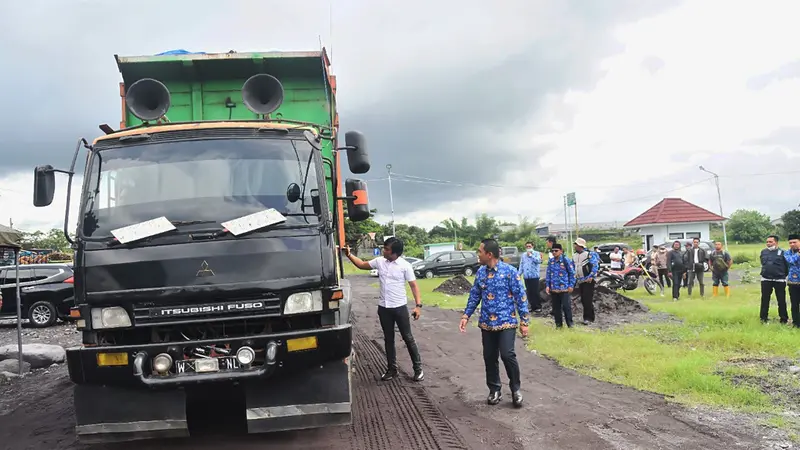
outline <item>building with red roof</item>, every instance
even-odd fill
[[[681,239],[692,239],[696,237],[702,240],[710,240],[710,224],[715,223],[720,223],[728,219],[710,211],[679,198],[665,198],[655,205],[625,224],[625,228],[635,228],[642,237],[643,248],[649,251],[654,245],[659,245]]]

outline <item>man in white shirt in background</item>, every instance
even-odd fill
[[[419,288],[411,264],[402,257],[403,249],[403,241],[394,237],[385,240],[382,256],[366,262],[351,253],[349,247],[343,249],[344,253],[355,266],[363,270],[377,269],[380,283],[380,297],[378,309],[378,315],[384,335],[385,345],[388,367],[381,380],[388,381],[397,377],[397,368],[395,342],[395,323],[407,347],[413,366],[413,381],[422,381],[424,377],[419,349],[412,334],[405,287],[405,282],[409,284],[415,300],[415,308],[412,313],[414,320],[418,320],[421,314],[422,303]]]
[[[615,247],[613,251],[609,253],[610,264],[611,270],[623,270],[623,253],[621,252],[619,247]]]

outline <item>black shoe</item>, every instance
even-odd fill
[[[421,368],[419,369],[415,369],[414,372],[413,379],[415,382],[419,382],[424,380],[424,373],[422,369]]]
[[[521,407],[523,402],[523,397],[520,391],[516,391],[512,393],[512,400],[514,407],[520,408]]]
[[[398,374],[396,369],[389,369],[382,375],[381,380],[382,381],[389,381],[397,377]]]
[[[488,396],[487,403],[490,405],[496,405],[501,401],[502,397],[502,393],[499,391],[495,392],[490,393],[489,398]]]

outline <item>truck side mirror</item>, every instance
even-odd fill
[[[360,174],[367,173],[370,168],[370,164],[364,135],[357,131],[349,131],[345,133],[345,143],[347,151],[348,165],[351,172],[355,174]]]
[[[348,216],[351,221],[356,222],[364,221],[370,217],[370,213],[368,204],[367,187],[366,183],[364,181],[357,179],[347,179],[345,182],[345,187],[347,199],[347,206]]]
[[[33,202],[34,206],[39,207],[47,206],[51,204],[53,200],[55,188],[55,173],[51,165],[45,165],[43,166],[37,166],[34,171],[34,185]]]

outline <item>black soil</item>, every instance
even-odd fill
[[[442,293],[455,296],[468,294],[471,289],[472,283],[467,278],[462,275],[458,275],[445,281],[433,290]]]
[[[598,321],[609,322],[619,322],[621,317],[631,316],[637,314],[643,314],[648,312],[648,308],[641,303],[606,287],[599,286],[595,286],[593,298],[593,302]],[[550,295],[546,294],[544,280],[540,284],[540,294],[542,301],[542,315],[547,316],[552,315],[552,305]],[[576,321],[580,321],[583,313],[583,308],[578,291],[574,290],[571,296],[572,310]]]

